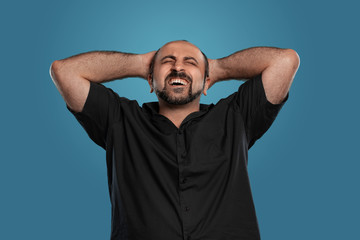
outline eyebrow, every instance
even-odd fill
[[[167,58],[172,58],[170,59],[176,60],[176,57],[172,55],[168,55],[164,57],[160,60],[162,61]]]
[[[198,65],[198,62],[194,57],[186,56],[185,55],[184,60],[194,60]],[[167,58],[169,58],[175,60],[176,60],[176,57],[172,55],[168,55],[164,57],[160,60],[162,61]]]
[[[193,57],[190,57],[186,56],[185,58],[184,56],[184,60],[194,60],[198,65],[198,61]]]

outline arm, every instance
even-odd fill
[[[51,66],[50,70],[50,74],[54,83],[67,104],[70,108],[76,112],[81,112],[83,108],[90,89],[90,81],[100,83],[111,81],[116,79],[120,79],[128,77],[140,77],[146,79],[148,74],[149,65],[154,52],[150,52],[146,54],[134,54],[109,51],[98,51],[94,52],[90,52],[77,55],[61,60],[54,61]]]
[[[295,51],[290,49],[283,49],[267,47],[254,47],[237,52],[227,57],[214,60],[209,60],[210,68],[210,86],[217,82],[232,79],[244,80],[252,78],[261,73],[266,96],[269,102],[276,104],[281,103],[286,96],[290,88],[292,82],[300,63],[299,57]]]

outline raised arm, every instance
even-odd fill
[[[51,66],[50,70],[50,74],[54,83],[67,104],[70,108],[76,112],[81,112],[83,108],[90,89],[90,81],[100,83],[111,81],[116,79],[120,79],[128,77],[140,77],[146,79],[148,74],[149,66],[151,59],[155,52],[150,52],[146,54],[135,54],[110,51],[95,51],[77,55],[61,60],[54,61]]]
[[[282,49],[270,47],[255,47],[239,51],[229,56],[219,59],[213,60],[209,59],[210,69],[210,86],[217,82],[232,79],[244,80],[252,78],[261,73],[266,96],[268,101],[274,104],[281,103],[286,96],[289,90],[300,63],[299,55],[293,49]]]

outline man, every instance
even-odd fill
[[[111,240],[127,240],[221,240],[260,239],[247,171],[247,151],[269,128],[288,96],[289,89],[299,65],[299,58],[295,50],[264,47],[259,47],[242,50],[224,58],[214,60],[209,59],[194,45],[186,41],[174,41],[166,44],[157,51],[144,54],[130,54],[118,52],[90,52],[53,62],[51,69],[52,79],[66,102],[68,108],[85,129],[92,140],[106,150],[109,189],[112,208],[112,219]],[[100,83],[127,77],[140,77],[148,80],[151,92],[155,92],[159,102],[145,103],[141,108],[136,101],[125,99]],[[200,93],[207,94],[208,89],[215,83],[229,79],[250,79],[240,86],[237,92],[221,100],[216,104],[206,105],[200,104]]]

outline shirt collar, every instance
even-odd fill
[[[144,103],[142,106],[143,110],[153,119],[151,120],[159,120],[164,123],[165,119],[169,121],[166,117],[158,113],[159,111],[159,103],[157,102],[147,102],[149,103]],[[189,121],[195,118],[202,116],[208,112],[214,105],[215,104],[209,104],[211,105],[205,104],[200,104],[200,110],[196,112],[194,112],[190,114],[183,120],[182,125],[183,126]],[[176,129],[175,125],[171,124],[175,127]]]
[[[156,115],[162,115],[158,113],[159,111],[159,103],[157,102],[147,102],[149,103],[144,103],[142,107],[149,113],[153,116]],[[189,116],[191,115],[200,116],[204,114],[213,107],[213,104],[207,105],[209,104],[200,104],[200,110],[196,112],[191,113]]]

